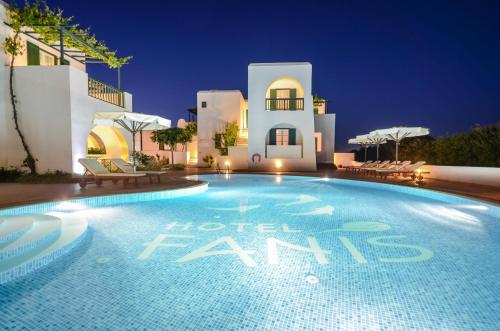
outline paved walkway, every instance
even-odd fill
[[[185,179],[184,176],[191,174],[216,173],[212,170],[199,168],[189,168],[184,171],[172,171],[163,177],[161,183],[150,184],[147,179],[141,179],[138,188],[131,184],[125,190],[122,185],[114,185],[108,180],[100,187],[90,183],[85,189],[80,189],[79,184],[34,184],[0,183],[0,208],[4,208],[19,205],[61,200],[78,197],[106,195],[121,193],[131,193],[172,189],[186,187],[198,184],[199,182]],[[466,196],[500,204],[500,188],[496,187],[454,182],[426,179],[424,188]],[[321,167],[317,172],[305,172],[281,173],[285,175],[299,175],[329,177],[372,181],[411,186],[416,186],[413,182],[397,178],[386,180],[380,180],[367,176],[346,174],[343,170],[335,171],[328,167]],[[275,174],[270,171],[264,174]]]

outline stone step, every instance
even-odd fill
[[[33,224],[30,229],[14,241],[5,246],[0,249],[0,262],[6,259],[14,257],[17,255],[21,254],[27,250],[33,249],[37,249],[37,246],[41,245],[45,242],[49,242],[56,239],[60,232],[61,220],[53,216],[47,215],[30,215],[33,221]]]
[[[40,268],[48,264],[69,251],[79,243],[84,237],[88,228],[88,224],[86,220],[69,213],[51,212],[36,218],[32,227],[27,234],[19,238],[20,242],[16,241],[3,249],[10,247],[11,252],[16,247],[23,247],[26,249],[16,250],[16,254],[0,261],[0,284],[16,279]],[[31,237],[32,241],[28,241]]]
[[[0,218],[2,221],[0,224],[0,247],[16,239],[24,233],[30,229],[33,224],[33,219],[29,214],[24,216],[9,216]]]

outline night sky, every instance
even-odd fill
[[[256,1],[114,1],[92,0],[78,1],[48,0],[49,4],[61,8],[84,27],[90,26],[99,39],[105,40],[110,48],[118,50],[120,55],[131,55],[135,58],[122,71],[123,88],[134,95],[134,111],[162,115],[176,122],[178,118],[187,116],[185,109],[195,105],[197,91],[208,89],[239,89],[247,96],[247,65],[253,62],[309,61],[313,66],[313,93],[329,99],[329,111],[337,114],[336,133],[337,151],[351,149],[345,142],[349,137],[376,129],[397,125],[430,127],[433,136],[457,133],[471,129],[476,124],[490,124],[500,121],[500,1],[331,1],[327,2],[301,1],[260,2]],[[101,65],[92,65],[87,69],[91,75],[116,85],[116,72],[106,69]]]

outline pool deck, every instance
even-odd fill
[[[215,173],[214,170],[203,168],[188,168],[183,171],[172,171],[163,176],[161,183],[150,184],[147,179],[141,179],[138,187],[132,184],[125,189],[120,185],[114,185],[109,181],[103,183],[102,188],[91,183],[85,189],[81,189],[77,183],[54,184],[31,184],[9,183],[0,183],[0,209],[28,204],[64,200],[74,198],[117,194],[122,193],[134,193],[148,191],[157,191],[181,188],[197,185],[199,181],[188,180],[184,178],[186,175]],[[453,182],[431,179],[426,179],[422,188],[445,192],[481,200],[500,205],[500,187],[479,185],[467,183]],[[306,172],[280,173],[284,175],[300,175],[361,180],[416,187],[414,182],[400,178],[391,178],[387,180],[376,179],[370,176],[348,174],[341,170],[336,171],[327,166],[322,166],[315,172]],[[251,172],[261,174],[277,174],[272,172]]]

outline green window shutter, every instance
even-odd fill
[[[296,129],[294,128],[290,128],[289,131],[289,145],[296,145]]]
[[[277,108],[277,100],[276,102],[277,94],[277,89],[271,89],[270,92],[270,110],[276,110]]]
[[[269,133],[269,145],[276,145],[276,129],[271,129]]]
[[[290,100],[290,105],[289,110],[296,110],[296,100],[294,100],[296,97],[297,96],[296,89],[291,89],[289,90]]]
[[[40,52],[39,47],[29,42],[27,43],[27,47],[28,53],[27,51],[28,59],[28,65],[40,65]]]

